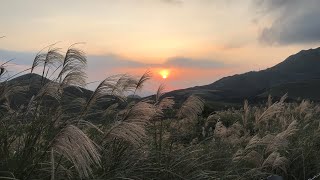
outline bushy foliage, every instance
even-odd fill
[[[41,68],[41,81],[37,90],[27,101],[17,106],[12,102],[12,97],[29,92],[34,83],[26,86],[3,79],[5,71],[4,64],[1,69],[0,99],[1,103],[0,116],[0,179],[140,179],[264,179],[271,175],[279,175],[287,179],[316,179],[320,172],[319,147],[320,149],[320,105],[304,100],[299,103],[285,103],[286,95],[279,102],[272,102],[271,96],[265,105],[251,106],[246,100],[242,109],[234,109],[214,112],[203,118],[204,100],[196,96],[190,96],[178,109],[174,108],[174,98],[164,96],[164,87],[160,86],[154,98],[129,100],[126,95],[134,94],[143,87],[143,83],[150,79],[151,75],[148,71],[138,79],[127,75],[117,75],[106,78],[88,98],[66,95],[67,89],[73,88],[73,92],[84,93],[86,58],[82,51],[71,46],[64,54],[58,49],[50,47],[47,52],[40,52],[36,57],[30,70],[32,74],[37,68]]]

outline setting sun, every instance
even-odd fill
[[[169,70],[165,69],[161,70],[159,74],[161,75],[163,79],[166,79],[169,75],[170,74]]]

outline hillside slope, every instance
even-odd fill
[[[173,91],[167,94],[175,97],[178,99],[183,99],[192,94],[198,95],[209,101],[240,102],[241,102],[245,99],[255,99],[263,97],[270,93],[275,96],[281,96],[288,91],[289,97],[291,93],[294,94],[293,98],[298,97],[302,97],[314,100],[320,100],[320,94],[313,93],[308,96],[308,92],[311,87],[313,92],[319,92],[320,90],[320,66],[320,48],[303,50],[296,54],[289,57],[282,62],[270,68],[260,71],[255,72],[255,71],[235,75],[223,78],[211,84]],[[299,87],[303,84],[303,88]],[[302,96],[298,96],[300,92]]]

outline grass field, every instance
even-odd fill
[[[154,97],[148,99],[130,100],[126,98],[128,94],[134,94],[143,88],[143,84],[152,77],[148,71],[139,78],[135,78],[128,75],[117,75],[106,78],[89,97],[73,97],[65,95],[66,89],[71,88],[81,94],[86,83],[86,57],[82,51],[72,47],[63,54],[56,48],[36,55],[33,65],[28,71],[32,73],[36,70],[40,72],[39,90],[18,106],[12,102],[13,98],[27,93],[34,86],[32,82],[28,86],[18,83],[9,83],[5,75],[5,65],[2,65],[0,91],[1,108],[0,123],[0,179],[147,179],[264,179],[271,175],[278,175],[288,179],[316,179],[320,172],[320,106],[307,100],[291,103],[286,102],[286,94],[278,101],[273,101],[271,96],[262,105],[251,105],[245,100],[243,106],[236,109],[224,103],[225,110],[210,112],[204,112],[206,106],[221,106],[221,104],[205,104],[205,100],[193,95],[175,109],[175,99],[165,96],[164,87],[160,86]]]

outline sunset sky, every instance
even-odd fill
[[[314,0],[200,0],[80,0],[76,1],[58,0],[53,1],[37,0],[2,0],[0,4],[0,36],[6,36],[0,40],[0,61],[15,58],[16,66],[11,68],[24,68],[31,64],[35,53],[50,44],[58,42],[56,46],[66,49],[69,45],[78,42],[86,42],[78,47],[84,50],[88,57],[88,81],[101,80],[110,75],[121,73],[128,73],[134,75],[141,75],[148,69],[152,71],[154,75],[153,81],[146,86],[146,93],[152,93],[160,83],[165,83],[168,90],[191,87],[192,86],[209,84],[222,77],[253,70],[257,70],[272,66],[282,61],[290,55],[304,49],[314,48],[320,46],[320,9],[320,0]],[[168,74],[165,80],[160,72],[167,69]]]

